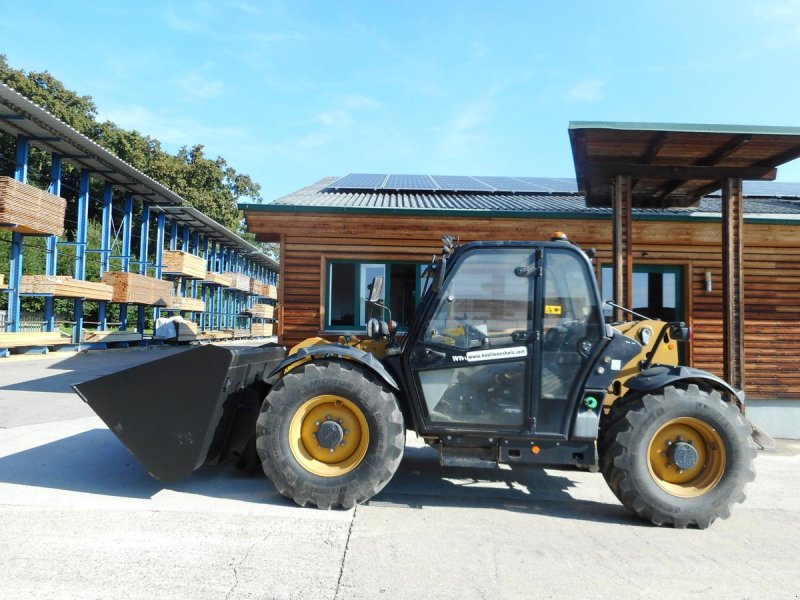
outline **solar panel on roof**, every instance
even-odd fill
[[[769,181],[743,181],[744,192],[746,196],[779,197],[800,197],[800,183]],[[719,191],[713,195],[720,195]]]
[[[429,175],[392,175],[390,174],[383,187],[384,189],[395,190],[417,190],[434,191],[439,188]]]
[[[329,187],[335,189],[366,189],[373,190],[382,188],[387,176],[386,174],[366,174],[354,173],[345,176],[334,182]]]
[[[565,178],[554,178],[532,177],[519,177],[518,179],[542,188],[542,190],[551,193],[574,193],[578,191],[577,185],[575,179]]]
[[[497,191],[504,192],[542,192],[543,190],[538,186],[526,182],[520,179],[511,177],[500,177],[478,176],[477,180],[492,187]]]
[[[461,192],[471,191],[482,192],[490,192],[494,190],[492,187],[475,179],[474,177],[466,176],[451,176],[433,175],[432,178],[439,187],[440,191]]]

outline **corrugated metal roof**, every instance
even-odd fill
[[[182,197],[148,176],[23,96],[5,84],[0,83],[0,129],[16,135],[28,136],[32,144],[49,152],[59,154],[65,161],[85,169],[118,187],[131,193],[154,207],[209,235],[214,239],[245,254],[255,262],[273,271],[278,271],[278,264],[254,246],[220,224],[190,206]]]
[[[611,209],[600,207],[587,207],[583,194],[528,194],[425,192],[399,192],[387,190],[365,191],[337,191],[330,188],[331,183],[337,181],[338,177],[329,177],[268,204],[249,204],[240,206],[246,210],[290,210],[294,208],[305,210],[369,210],[401,212],[405,210],[415,210],[510,213],[573,213],[603,215],[610,214]],[[767,188],[767,182],[758,182],[758,196],[745,198],[745,214],[772,215],[779,216],[800,215],[800,184],[773,184],[779,193],[771,197],[763,195]],[[719,196],[703,198],[697,208],[663,208],[634,209],[635,214],[665,215],[718,214],[721,209]]]

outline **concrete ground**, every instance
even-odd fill
[[[704,531],[657,528],[637,520],[616,502],[600,475],[576,471],[535,470],[461,471],[440,467],[435,454],[411,437],[399,473],[376,499],[351,511],[304,510],[279,496],[266,478],[243,476],[232,469],[204,467],[184,482],[167,486],[149,477],[100,420],[68,389],[70,384],[177,351],[168,349],[43,357],[30,360],[0,359],[0,594],[5,598],[180,598],[203,599],[288,598],[368,599],[439,598],[799,598],[800,582],[797,554],[800,531],[800,443],[784,441],[777,452],[759,454],[756,481],[747,487],[748,500],[735,508],[732,517]]]

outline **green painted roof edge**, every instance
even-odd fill
[[[608,129],[632,131],[638,130],[695,133],[719,133],[742,134],[795,135],[800,136],[800,127],[778,126],[766,126],[723,124],[693,124],[669,123],[619,122],[569,121],[569,130],[586,129]]]
[[[545,212],[523,211],[460,210],[442,209],[416,209],[369,207],[313,206],[300,206],[257,204],[239,204],[239,210],[259,212],[302,213],[327,213],[396,216],[458,217],[477,218],[533,218],[551,220],[561,219],[572,220],[611,220],[612,216],[610,212],[599,213],[563,211]],[[633,213],[633,219],[641,221],[688,222],[721,222],[721,217],[707,214],[696,216],[691,213],[679,214],[651,214]],[[800,221],[778,216],[776,218],[752,217],[744,216],[745,223],[756,223],[800,226]]]

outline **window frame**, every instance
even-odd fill
[[[366,329],[366,318],[365,303],[362,297],[362,291],[369,282],[364,280],[364,275],[368,266],[382,266],[384,279],[383,298],[391,298],[391,269],[393,265],[413,265],[415,269],[415,309],[420,305],[422,289],[422,274],[428,263],[408,260],[401,260],[385,261],[354,258],[325,259],[325,280],[324,299],[325,314],[321,324],[323,332],[340,333],[364,333]],[[354,327],[331,325],[332,281],[334,264],[350,264],[354,265],[356,276],[354,291]],[[411,324],[399,326],[398,332],[406,332]]]

